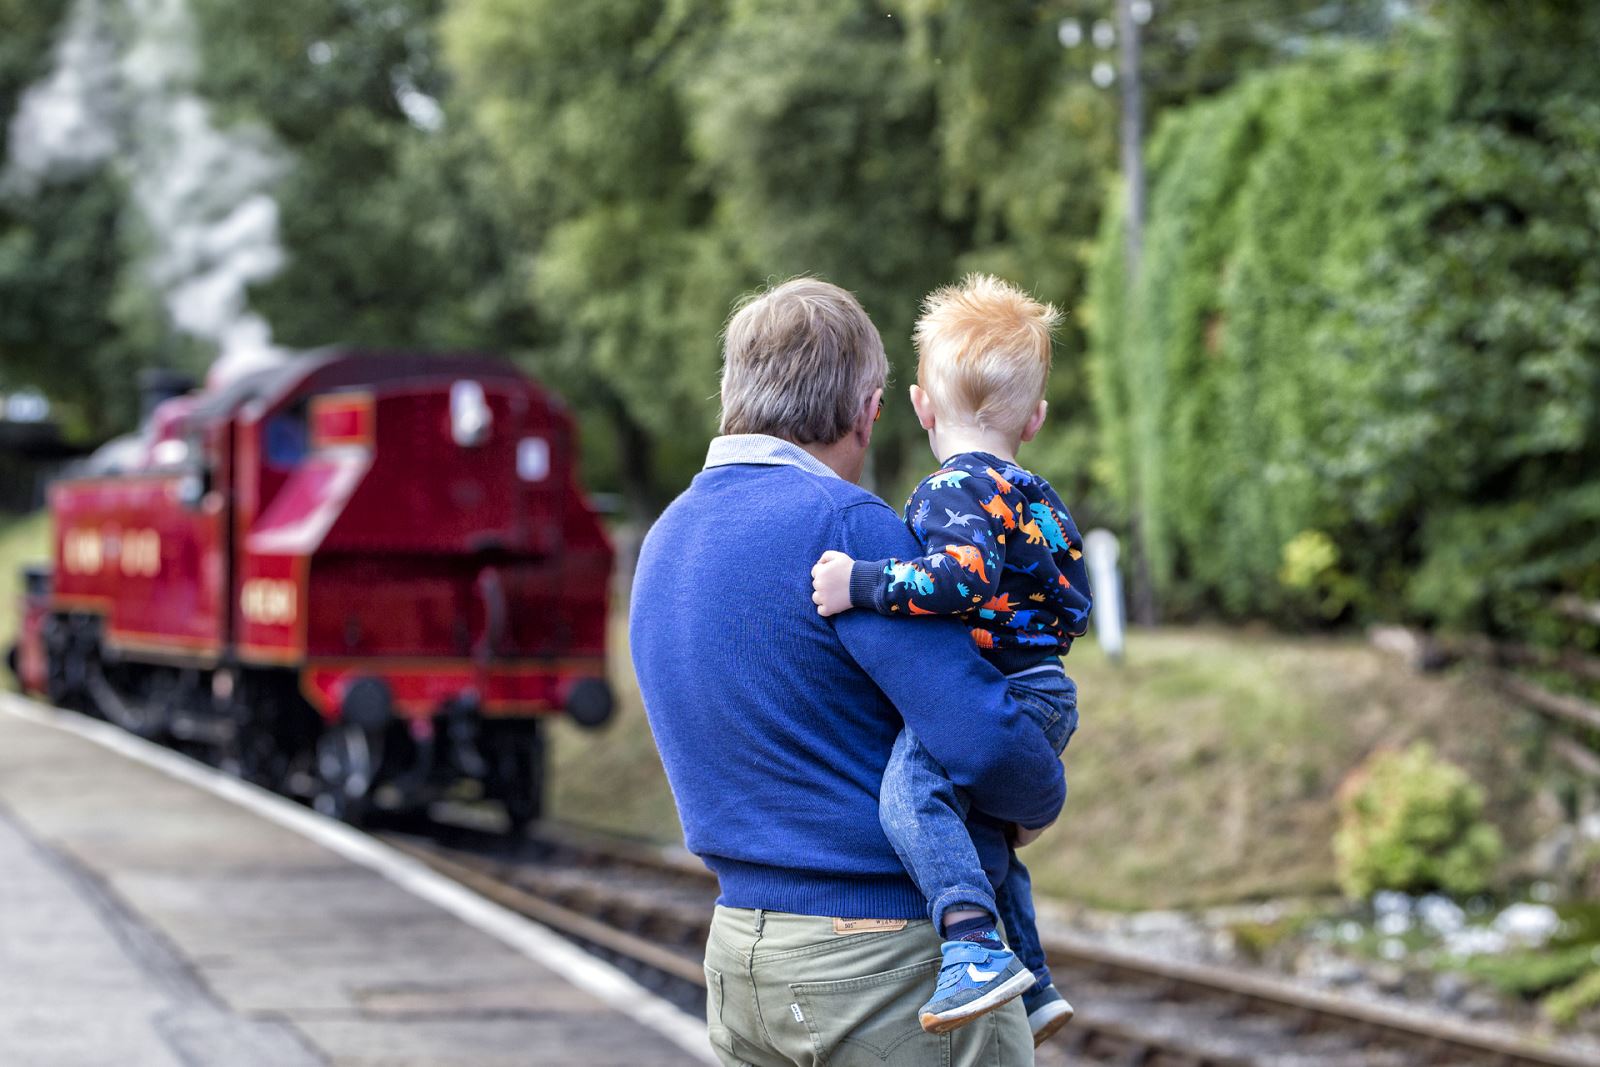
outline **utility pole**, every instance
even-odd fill
[[[1143,112],[1141,66],[1141,25],[1150,19],[1151,7],[1150,0],[1117,0],[1117,35],[1120,47],[1118,79],[1121,91],[1121,159],[1126,189],[1126,248],[1127,268],[1130,285],[1137,278],[1143,247],[1146,189],[1143,149]]]
[[[1152,0],[1117,0],[1117,29],[1121,102],[1121,159],[1127,200],[1125,235],[1126,280],[1130,291],[1138,284],[1143,249],[1146,206],[1146,183],[1143,147],[1143,110],[1141,66],[1141,26],[1150,20],[1153,9]],[[1146,551],[1133,552],[1135,572],[1133,607],[1134,616],[1141,625],[1152,626],[1158,621],[1158,610]],[[1137,514],[1131,530],[1138,542],[1142,535]]]
[[[1143,150],[1143,104],[1141,58],[1141,29],[1154,15],[1154,0],[1115,0],[1115,26],[1109,18],[1096,19],[1086,33],[1084,23],[1075,18],[1064,19],[1058,26],[1058,38],[1063,48],[1076,49],[1088,39],[1099,52],[1108,55],[1113,47],[1118,48],[1118,63],[1114,68],[1109,58],[1096,60],[1091,67],[1091,81],[1103,90],[1120,81],[1120,154],[1126,196],[1125,235],[1126,285],[1131,292],[1137,284],[1141,266],[1146,212],[1146,180]],[[1136,509],[1129,522],[1133,573],[1130,585],[1132,616],[1142,625],[1155,625],[1159,615],[1147,555],[1143,548],[1142,521]]]

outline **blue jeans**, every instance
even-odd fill
[[[1012,852],[1007,874],[997,890],[991,890],[965,824],[970,802],[963,792],[951,783],[940,765],[909,730],[904,730],[896,740],[880,789],[880,822],[899,858],[928,901],[935,929],[942,931],[944,913],[953,908],[977,908],[999,917],[1022,964],[1035,974],[1041,989],[1051,981],[1038,931],[1028,871]],[[1059,756],[1078,726],[1076,684],[1064,674],[1048,671],[1009,680],[1008,691],[1041,730]]]

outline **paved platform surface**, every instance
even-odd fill
[[[571,983],[549,966],[368,869],[260,815],[69,732],[11,716],[0,707],[0,1063],[47,1067],[309,1067],[313,1065],[672,1065],[702,1062],[652,1029]]]

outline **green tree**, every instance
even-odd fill
[[[204,88],[229,116],[264,121],[294,160],[287,177],[275,189],[287,262],[283,270],[253,293],[254,304],[271,320],[278,342],[299,348],[339,342],[372,347],[495,350],[510,354],[571,400],[586,428],[585,462],[588,484],[607,489],[627,480],[648,487],[651,446],[605,379],[553,325],[536,282],[551,233],[541,196],[528,196],[472,120],[471,97],[457,93],[443,57],[441,0],[361,0],[335,5],[292,0],[271,6],[192,0],[205,44]],[[648,488],[633,493],[647,512],[657,498]],[[561,282],[552,265],[545,276]]]
[[[721,244],[734,252],[741,287],[796,274],[818,274],[857,293],[883,337],[893,370],[887,409],[874,450],[876,486],[887,495],[909,487],[930,462],[903,390],[914,377],[915,360],[910,339],[919,301],[929,289],[952,280],[965,226],[942,211],[936,103],[930,69],[910,55],[904,22],[875,4],[841,0],[805,7],[758,1],[734,5],[711,50],[686,78],[691,111],[691,143],[716,192],[715,230]]]
[[[908,17],[913,60],[933,79],[938,107],[934,132],[940,151],[940,178],[945,216],[959,232],[960,252],[952,273],[986,269],[1020,283],[1069,312],[1057,340],[1050,395],[1053,415],[1032,457],[1090,522],[1120,519],[1116,496],[1101,489],[1112,475],[1097,458],[1096,433],[1125,433],[1128,427],[1095,428],[1094,379],[1085,357],[1096,309],[1086,305],[1091,259],[1108,191],[1118,167],[1118,99],[1115,87],[1098,89],[1090,79],[1095,63],[1116,63],[1117,55],[1092,41],[1096,22],[1114,23],[1115,5],[1107,0],[909,0],[894,6]],[[1147,120],[1154,125],[1169,110],[1226,88],[1245,74],[1298,53],[1309,34],[1372,35],[1387,31],[1380,4],[1367,0],[1292,0],[1249,10],[1249,19],[1213,3],[1175,0],[1160,5],[1144,34]],[[1066,21],[1082,36],[1075,48],[1064,48],[1057,33]]]
[[[712,203],[687,151],[683,103],[673,75],[716,12],[628,0],[574,6],[550,0],[470,0],[454,7],[444,23],[445,44],[462,108],[491,148],[499,174],[495,186],[506,217],[515,219],[514,256],[530,265],[527,293],[547,332],[540,342],[540,364],[576,397],[580,408],[598,415],[621,453],[618,471],[635,512],[650,513],[664,500],[663,484],[681,481],[712,427],[717,332],[732,286],[718,283],[724,259],[704,234]]]
[[[334,342],[379,346],[528,348],[539,331],[518,284],[522,269],[510,257],[504,219],[496,217],[481,147],[443,109],[449,79],[440,68],[438,33],[439,0],[357,1],[333,5],[293,0],[269,5],[190,0],[202,40],[202,88],[227,118],[263,121],[294,161],[277,189],[287,267],[253,294],[281,342],[302,347]]]
[[[0,38],[0,118],[9,121],[25,88],[46,71],[51,55],[51,44],[67,7],[68,0],[0,0],[0,22],[7,30]],[[0,159],[8,146],[0,142]]]
[[[1124,293],[1117,219],[1106,227],[1094,286],[1095,370],[1112,492],[1141,522],[1140,549],[1174,605],[1294,618],[1304,597],[1277,580],[1292,546],[1330,540],[1341,570],[1317,578],[1359,611],[1520,632],[1554,625],[1544,607],[1561,591],[1593,594],[1600,585],[1600,549],[1586,532],[1600,516],[1595,383],[1600,372],[1600,321],[1594,265],[1600,231],[1591,189],[1599,118],[1578,54],[1600,39],[1591,13],[1556,2],[1535,10],[1527,37],[1503,36],[1498,50],[1480,48],[1484,26],[1509,34],[1495,5],[1456,8],[1450,23],[1423,23],[1391,46],[1335,48],[1172,115],[1152,145],[1151,223],[1139,286]],[[1502,55],[1555,48],[1566,54],[1507,67]]]
[[[137,415],[137,397],[130,385],[138,368],[159,362],[192,366],[194,354],[166,328],[163,309],[138,272],[138,238],[127,226],[125,187],[109,168],[101,167],[86,175],[51,182],[27,198],[17,198],[0,208],[0,386],[27,386],[41,390],[55,402],[55,416],[71,437],[94,442],[133,425]]]
[[[83,173],[51,175],[37,187],[14,181],[0,189],[0,388],[32,387],[44,391],[56,404],[56,415],[70,435],[91,441],[132,425],[137,401],[127,384],[138,367],[163,359],[182,362],[193,354],[166,329],[159,303],[136,268],[143,235],[128,221],[126,188],[113,166],[101,164]],[[8,127],[26,88],[48,72],[67,6],[66,0],[0,0],[0,103],[0,130]],[[0,173],[5,173],[9,138],[0,137]]]

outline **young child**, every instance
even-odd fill
[[[1077,727],[1076,688],[1059,659],[1086,629],[1091,603],[1079,534],[1065,506],[1047,482],[1016,463],[1016,450],[1037,434],[1047,414],[1044,396],[1057,311],[994,277],[976,274],[927,296],[915,333],[920,365],[910,399],[941,468],[920,484],[906,504],[906,522],[927,553],[917,559],[861,561],[827,551],[813,569],[814,601],[824,616],[858,607],[893,616],[956,616],[964,619],[987,658],[1007,676],[1009,692],[1038,724],[1059,755]],[[905,730],[897,740],[880,789],[880,816],[886,834],[930,904],[930,914],[945,938],[938,986],[919,1014],[924,1030],[951,1031],[1023,994],[1036,1046],[1070,1020],[1073,1010],[1052,984],[1037,931],[1028,873],[1014,855],[1000,892],[992,894],[965,826],[967,802],[915,736]],[[1006,949],[996,928],[1001,920],[1017,952]]]

